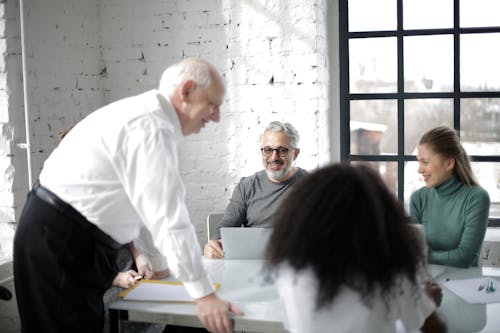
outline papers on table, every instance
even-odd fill
[[[479,304],[497,303],[500,302],[500,291],[499,289],[500,283],[498,280],[486,277],[477,278],[458,280],[452,280],[444,282],[443,285],[463,299],[468,303]],[[489,292],[487,287],[490,280],[492,279],[497,291]]]
[[[123,300],[144,301],[175,302],[194,302],[193,298],[189,295],[181,282],[172,281],[150,280],[141,280],[134,286],[120,293],[119,295]],[[221,285],[215,284],[215,288],[218,289]]]

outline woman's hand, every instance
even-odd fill
[[[442,294],[442,288],[437,284],[433,282],[429,281],[427,281],[426,283],[425,281],[424,289],[431,299],[433,299],[437,307],[438,306],[439,307],[441,303],[443,295]]]

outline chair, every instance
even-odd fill
[[[206,224],[207,222],[207,237],[208,241],[210,241],[214,235],[215,233],[216,228],[218,224],[222,219],[224,214],[222,213],[210,213],[209,215],[208,213]]]

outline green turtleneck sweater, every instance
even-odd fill
[[[482,244],[488,223],[490,200],[488,193],[481,186],[470,186],[462,183],[455,175],[443,183],[433,188],[423,187],[412,194],[410,204],[410,215],[420,223],[425,225],[427,243],[429,248],[429,263],[461,267],[477,266]]]

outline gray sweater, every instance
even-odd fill
[[[224,213],[224,217],[217,227],[215,232],[214,239],[220,239],[220,227],[237,227],[241,226],[248,227],[270,227],[272,224],[272,219],[275,212],[293,185],[301,177],[307,174],[307,170],[299,169],[295,175],[286,181],[279,183],[272,182],[268,177],[264,169],[251,176],[242,178],[234,190],[229,203]]]

